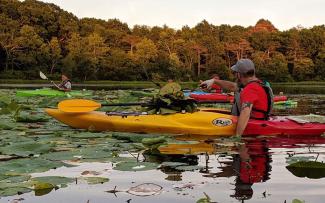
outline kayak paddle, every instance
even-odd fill
[[[49,80],[46,75],[42,72],[40,70],[39,75],[43,80]],[[52,81],[50,81],[53,85],[59,89],[61,89]]]
[[[64,112],[71,113],[84,113],[96,110],[97,109],[102,107],[103,106],[145,106],[149,104],[147,103],[126,103],[106,104],[102,104],[91,100],[79,99],[69,99],[71,100],[66,100],[59,102],[58,107],[58,109]]]

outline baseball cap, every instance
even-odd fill
[[[242,59],[238,60],[236,64],[231,67],[231,70],[236,72],[243,73],[247,73],[249,71],[254,70],[255,72],[255,67],[253,62],[249,59]]]

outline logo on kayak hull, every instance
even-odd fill
[[[212,124],[216,126],[223,127],[232,125],[232,120],[227,118],[217,118],[219,119],[214,119],[212,122]]]

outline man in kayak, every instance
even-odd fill
[[[51,81],[59,90],[64,91],[71,91],[72,85],[70,79],[64,74],[61,75],[61,80],[62,80],[60,84],[58,85],[57,85],[52,81]]]
[[[201,86],[201,88],[206,89],[210,92],[213,93],[222,93],[222,89],[219,85],[215,84],[214,83],[211,87],[207,87],[206,85]],[[220,79],[219,75],[215,74],[213,74],[211,78],[215,80],[220,80]],[[200,81],[201,85],[203,81],[201,79]]]
[[[214,83],[222,87],[222,88],[230,91],[235,92],[235,100],[232,109],[232,115],[239,116],[238,118],[236,130],[236,136],[241,136],[246,128],[249,119],[254,119],[267,120],[272,109],[273,101],[273,95],[272,90],[269,85],[265,84],[255,76],[255,67],[253,62],[249,59],[239,59],[235,65],[230,68],[233,72],[236,82],[233,82],[216,79],[212,79],[202,82],[201,85],[206,85],[209,89]]]

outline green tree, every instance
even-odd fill
[[[62,57],[61,53],[62,53],[60,45],[58,39],[55,37],[53,37],[49,43],[48,46],[49,46],[49,50],[50,64],[50,73],[51,75],[58,64]]]
[[[301,81],[306,80],[310,80],[315,76],[314,71],[315,71],[314,69],[315,67],[313,61],[309,58],[303,58],[296,60],[294,63],[293,74],[293,78],[296,80]]]
[[[132,57],[139,66],[143,66],[142,67],[146,75],[147,79],[149,79],[148,70],[153,62],[157,57],[158,55],[158,51],[156,46],[152,40],[145,38],[139,42],[136,46],[136,50]]]

